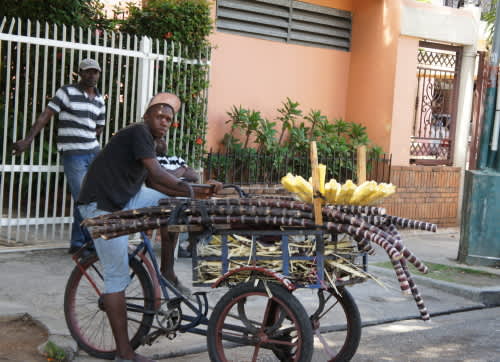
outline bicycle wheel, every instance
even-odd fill
[[[361,320],[358,308],[351,294],[343,287],[337,287],[338,293],[334,288],[329,288],[327,292],[326,304],[320,319],[328,313],[328,318],[325,323],[324,327],[320,329],[322,332],[321,339],[327,353],[327,358],[328,362],[348,361],[354,356],[359,345],[361,334]]]
[[[313,343],[312,326],[305,310],[298,300],[289,292],[278,284],[268,283],[266,289],[262,282],[256,286],[252,282],[240,284],[230,289],[217,303],[210,317],[207,332],[207,339],[208,349],[211,360],[219,362],[248,360],[257,361],[271,361],[275,360],[290,361],[310,361],[313,351]],[[232,343],[223,343],[225,340]]]
[[[105,359],[111,359],[115,357],[116,346],[110,325],[104,309],[102,298],[98,294],[89,280],[77,266],[73,270],[67,283],[65,292],[64,307],[66,322],[72,336],[81,348],[94,357]],[[131,281],[125,292],[127,307],[128,332],[132,347],[136,349],[141,343],[143,337],[147,335],[153,322],[154,296],[152,283],[146,269],[135,259],[130,259]],[[91,279],[97,289],[102,292],[104,288],[102,266],[98,261],[98,257],[94,254],[82,261],[81,265],[83,269]],[[151,312],[145,314],[146,310]]]

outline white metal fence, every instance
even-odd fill
[[[77,82],[78,62],[83,58],[92,57],[100,63],[102,70],[99,88],[105,99],[107,107],[106,126],[99,142],[104,145],[115,131],[139,120],[150,97],[158,91],[169,91],[177,93],[183,101],[182,109],[177,116],[175,126],[166,137],[169,151],[192,160],[199,159],[203,151],[198,139],[204,139],[206,128],[206,112],[210,49],[201,50],[197,59],[185,59],[186,48],[181,44],[114,32],[106,32],[65,26],[3,18],[0,22],[0,147],[2,161],[0,167],[0,202],[2,214],[0,220],[0,243],[10,245],[22,242],[63,240],[68,239],[72,215],[73,202],[65,182],[59,155],[55,147],[55,131],[58,119],[54,119],[36,138],[29,149],[23,155],[14,157],[11,152],[12,143],[24,137],[38,116],[61,85]]]

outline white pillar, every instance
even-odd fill
[[[473,94],[474,79],[476,56],[476,46],[467,45],[463,49],[457,105],[457,111],[455,135],[455,141],[453,159],[453,166],[466,168],[467,156],[467,149],[472,112]]]
[[[152,96],[153,88],[153,83],[154,65],[151,57],[152,51],[152,43],[150,37],[142,36],[140,43],[140,50],[145,56],[139,60],[137,99],[137,112],[136,116],[138,121],[145,112],[146,106]]]
[[[458,220],[461,220],[461,209],[463,194],[463,189],[464,173],[467,168],[468,156],[468,149],[469,137],[472,113],[473,93],[474,78],[476,57],[476,46],[468,45],[463,48],[458,97],[457,110],[454,151],[453,158],[453,166],[461,167],[461,173],[459,189],[458,204],[459,205],[457,213]]]

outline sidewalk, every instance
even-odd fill
[[[51,340],[60,345],[64,345],[76,350],[76,345],[69,335],[64,319],[63,304],[65,284],[74,264],[66,252],[66,247],[55,248],[52,244],[50,249],[40,250],[30,247],[20,250],[15,250],[4,247],[0,248],[0,291],[0,316],[14,316],[27,313],[47,327]],[[419,318],[419,314],[412,297],[401,293],[394,272],[370,265],[369,270],[383,282],[386,289],[371,281],[349,287],[360,310],[362,322],[366,326],[398,320]],[[450,283],[435,281],[415,276],[417,286],[431,315],[436,314],[444,314],[456,311],[483,308],[486,302],[481,297],[482,289],[463,285],[450,289]],[[459,243],[458,229],[447,229],[437,233],[421,232],[404,232],[403,243],[422,260],[441,264],[460,265],[455,261]],[[205,351],[206,341],[205,337],[191,334],[181,334],[174,340],[160,339],[152,346],[141,347],[142,353],[160,359]],[[182,280],[191,280],[191,259],[179,258],[176,264],[176,271]],[[311,290],[302,289],[296,293],[304,306],[309,306],[317,299]],[[488,288],[490,294],[486,304],[500,304],[500,287]],[[376,247],[377,255],[368,257],[370,263],[389,260],[381,248]],[[210,305],[213,306],[225,291],[222,289],[209,292]],[[79,351],[74,361],[97,361]],[[492,268],[472,267],[500,275],[500,270]],[[327,319],[323,324],[329,324]]]

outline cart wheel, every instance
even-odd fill
[[[321,329],[321,337],[319,337],[324,346],[327,353],[329,362],[348,361],[354,356],[358,347],[361,336],[361,320],[358,308],[351,294],[343,287],[337,287],[338,293],[334,288],[329,288],[325,299],[325,306],[322,313],[316,321],[312,316],[313,323],[316,323],[327,314],[332,322],[323,322],[324,326]]]
[[[267,283],[267,289],[261,282],[256,286],[251,282],[239,284],[228,291],[219,301],[215,307],[209,321],[207,333],[207,339],[208,349],[211,360],[219,362],[248,360],[257,361],[272,361],[278,359],[282,361],[310,361],[313,351],[313,337],[311,323],[304,308],[296,298],[282,286],[272,283]]]
[[[115,357],[116,346],[108,319],[102,303],[102,298],[97,294],[96,287],[100,292],[104,292],[103,270],[95,254],[80,262],[84,272],[89,276],[95,285],[91,284],[80,268],[76,266],[71,274],[66,286],[64,302],[64,311],[67,324],[71,334],[81,348],[94,357],[105,359],[111,359]],[[146,270],[136,259],[130,259],[130,271],[131,281],[125,292],[127,307],[128,332],[132,347],[137,348],[148,333],[153,322],[154,314],[146,311],[154,311],[154,296],[152,283]]]

